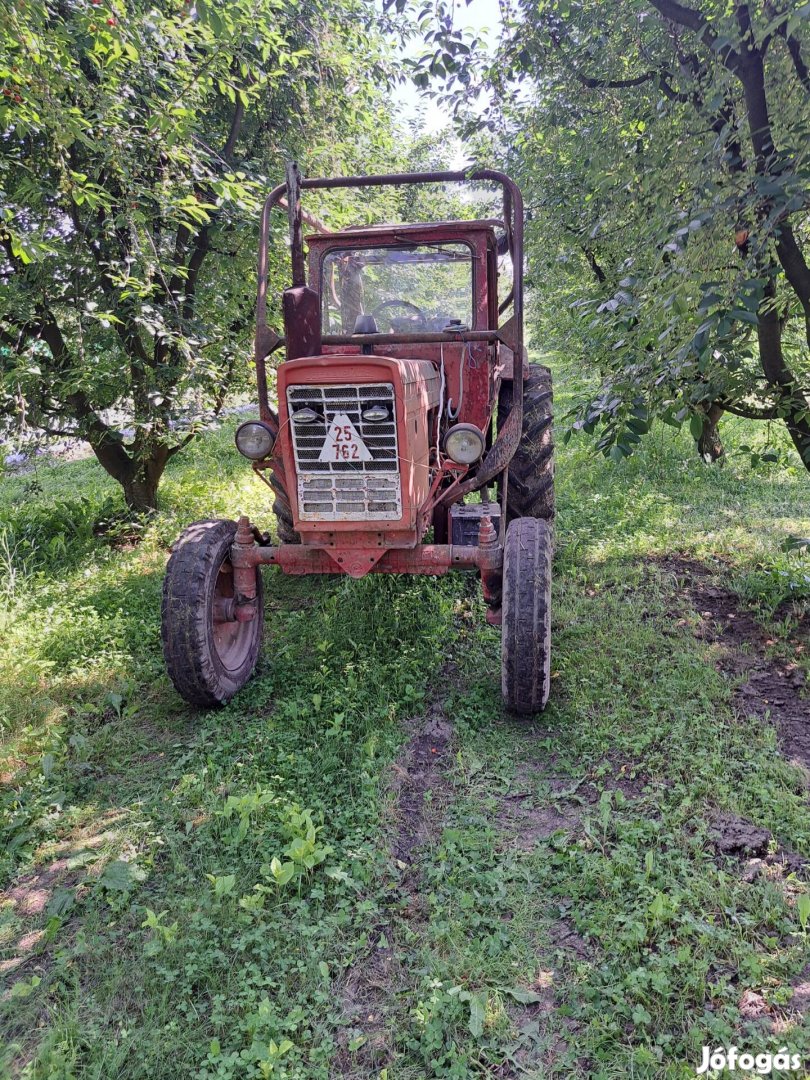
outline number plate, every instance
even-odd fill
[[[339,463],[364,462],[372,460],[372,454],[362,440],[352,422],[346,414],[336,414],[330,422],[325,441],[319,456],[319,462]]]

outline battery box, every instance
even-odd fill
[[[450,509],[451,535],[451,543],[455,546],[468,546],[477,547],[479,528],[482,517],[489,516],[497,534],[500,529],[501,508],[499,504],[493,502],[486,504],[478,503],[465,505],[461,504],[453,504]]]

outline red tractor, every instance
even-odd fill
[[[478,570],[490,624],[502,625],[502,693],[511,711],[531,715],[546,706],[550,676],[550,594],[554,508],[551,375],[546,367],[528,364],[523,341],[523,204],[519,189],[506,174],[490,170],[306,179],[291,164],[285,181],[266,200],[261,225],[255,355],[259,417],[238,427],[235,444],[273,493],[277,541],[245,518],[193,523],[180,537],[169,560],[163,592],[162,623],[164,654],[173,685],[188,702],[207,707],[227,702],[252,675],[261,645],[263,622],[261,565],[275,565],[285,574],[443,574],[451,570]],[[503,219],[414,224],[385,224],[331,232],[300,207],[302,189],[490,181],[503,189]],[[267,326],[266,299],[271,211],[285,201],[289,215],[293,284],[282,295],[284,338]],[[277,369],[277,408],[270,405],[267,358],[282,345],[286,356]],[[499,258],[511,260],[512,285],[501,300],[498,293]],[[317,230],[307,240],[308,274],[302,229],[304,220]]]

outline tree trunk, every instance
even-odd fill
[[[159,483],[172,452],[163,442],[151,441],[147,444],[135,447],[130,456],[120,443],[114,445],[107,439],[98,444],[90,444],[101,465],[122,487],[127,508],[136,513],[148,512],[157,509],[157,493]]]
[[[810,423],[806,417],[808,403],[805,396],[798,388],[796,377],[786,361],[782,341],[782,323],[777,305],[777,265],[769,259],[759,261],[759,270],[766,279],[763,302],[758,313],[758,337],[761,367],[770,385],[782,395],[782,405],[787,405],[784,421],[805,468],[810,472]],[[759,49],[750,46],[741,60],[737,73],[743,86],[748,117],[749,130],[756,157],[756,172],[767,179],[770,160],[775,152],[765,82],[763,55]],[[777,255],[794,292],[802,303],[807,320],[810,309],[810,274],[789,224],[784,224],[777,235]],[[764,202],[759,215],[764,218],[771,210],[769,203]]]
[[[159,479],[147,474],[132,477],[123,483],[124,498],[128,509],[138,513],[152,511],[157,508],[157,491]]]
[[[723,408],[713,402],[703,413],[703,429],[697,444],[699,453],[702,459],[714,462],[721,458],[725,452],[719,433],[719,422],[724,413]]]

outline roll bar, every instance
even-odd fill
[[[473,477],[448,489],[442,501],[451,502],[490,481],[508,465],[519,441],[522,423],[523,353],[523,199],[517,184],[503,172],[489,169],[402,173],[322,178],[301,178],[296,162],[289,162],[286,171],[286,182],[275,187],[266,198],[261,214],[256,315],[255,361],[260,412],[264,417],[273,416],[268,397],[265,359],[282,341],[267,325],[268,260],[271,212],[282,199],[286,200],[290,226],[292,273],[293,287],[306,284],[302,228],[301,190],[308,189],[360,188],[419,184],[489,181],[501,186],[503,194],[503,215],[508,248],[513,264],[513,330],[510,336],[514,342],[513,407],[496,440]],[[375,335],[381,345],[393,335]],[[454,340],[453,335],[447,335],[448,342]]]

